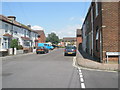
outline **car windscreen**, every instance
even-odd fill
[[[76,47],[66,47],[66,49],[76,49]]]

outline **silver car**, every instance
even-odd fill
[[[74,46],[66,46],[64,50],[64,56],[71,55],[77,56],[76,55],[76,47]]]

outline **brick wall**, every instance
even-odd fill
[[[103,43],[103,51],[106,52],[118,52],[118,13],[119,15],[118,10],[118,6],[120,5],[116,2],[103,2],[102,5],[103,10],[102,13],[102,24],[106,26],[106,27],[102,29],[102,33],[103,41],[102,39]],[[109,59],[112,60],[118,60],[118,58],[115,59],[114,57]],[[104,60],[106,57],[103,57]]]
[[[82,46],[81,47],[82,41],[82,36],[78,36],[77,39],[77,46],[79,50],[80,50]]]
[[[45,43],[46,42],[46,38],[44,33],[45,32],[41,33],[39,38],[38,39],[38,43]]]
[[[119,9],[118,10],[119,14],[118,17],[119,15],[118,19],[119,23],[118,24],[119,28],[118,31],[119,29],[118,34],[118,38],[119,40],[118,45],[118,49],[120,53],[120,0],[119,2]]]

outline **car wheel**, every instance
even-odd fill
[[[66,52],[64,55],[65,56],[67,56]]]
[[[76,56],[76,54],[73,55]]]

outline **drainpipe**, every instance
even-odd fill
[[[100,61],[103,62],[103,48],[102,45],[103,47],[102,35],[102,29],[106,27],[107,26],[103,26],[99,28],[100,36]],[[100,31],[100,29],[101,29],[101,30]]]
[[[13,19],[12,22],[12,27],[11,34],[13,37]],[[14,56],[14,48],[12,48],[12,53]],[[12,38],[11,39],[12,41]]]

